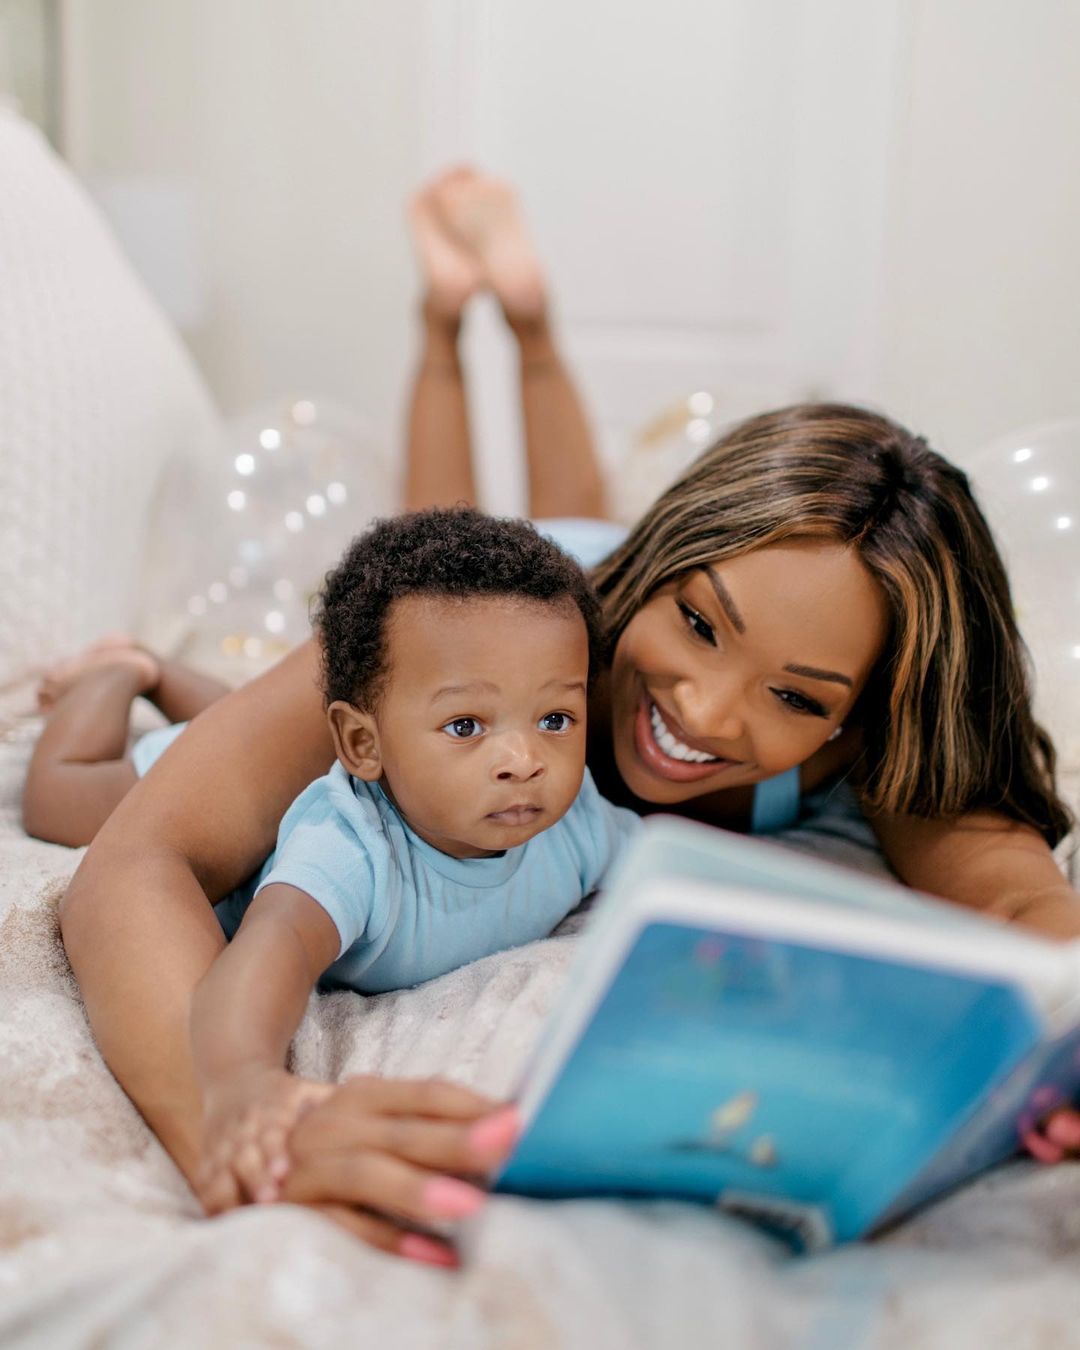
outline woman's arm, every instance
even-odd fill
[[[317,648],[309,641],[265,675],[219,701],[197,718],[123,802],[98,835],[76,873],[60,908],[63,939],[99,1046],[107,1064],[183,1172],[192,1179],[199,1159],[201,1113],[191,1054],[190,1022],[193,991],[225,944],[207,897],[217,899],[249,876],[273,848],[280,819],[296,794],[328,768],[334,755],[317,685]]]
[[[1005,921],[1019,923],[1049,936],[1067,938],[1080,936],[1080,899],[1062,875],[1045,840],[1033,829],[994,812],[979,812],[951,822],[898,815],[879,815],[871,821],[887,858],[905,884]]]

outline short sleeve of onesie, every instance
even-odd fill
[[[359,797],[353,792],[349,776],[339,766],[309,786],[292,805],[282,821],[271,867],[259,880],[258,891],[273,883],[287,883],[307,893],[325,910],[337,928],[340,940],[339,955],[359,940],[375,941],[391,919],[396,891],[388,841],[380,822],[378,810],[370,796]]]

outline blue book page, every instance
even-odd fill
[[[1024,999],[1012,987],[946,970],[666,922],[643,926],[549,1089],[498,1183],[498,1189],[536,1195],[625,1194],[691,1198],[759,1218],[807,1247],[857,1237],[871,1228],[956,1131],[1039,1043],[1042,1027]]]

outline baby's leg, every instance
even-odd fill
[[[178,662],[158,660],[159,673],[156,685],[144,693],[172,723],[190,720],[219,699],[231,691],[229,686]]]
[[[28,833],[45,840],[75,847],[88,843],[138,778],[126,750],[131,703],[156,679],[156,662],[141,663],[122,658],[89,670],[58,695],[31,759],[23,800],[23,822]]]
[[[38,702],[42,709],[50,709],[64,693],[91,671],[128,662],[144,673],[145,682],[139,693],[157,706],[170,722],[189,721],[231,690],[229,686],[180,663],[161,659],[127,635],[111,634],[74,657],[59,663],[47,672],[38,691]]]

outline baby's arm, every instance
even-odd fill
[[[215,961],[195,992],[192,1010],[192,1040],[195,1069],[205,1105],[202,1162],[195,1188],[204,1206],[211,1214],[248,1200],[264,1201],[277,1198],[278,1185],[288,1166],[285,1137],[304,1109],[327,1096],[333,1088],[294,1077],[284,1069],[286,1054],[316,981],[339,954],[339,931],[325,910],[306,893],[286,883],[272,883],[257,893],[235,937]]]

